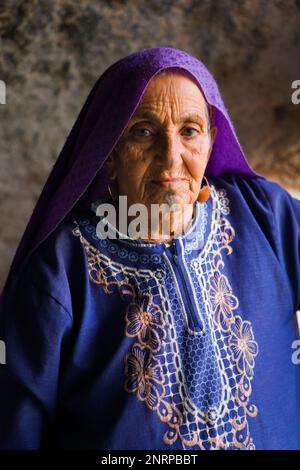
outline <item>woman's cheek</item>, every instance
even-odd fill
[[[122,162],[122,167],[120,173],[120,178],[125,179],[128,186],[132,186],[132,188],[139,185],[144,176],[147,166],[143,160],[143,153],[138,150],[130,148],[126,148],[128,149],[124,149],[125,153]]]
[[[199,156],[199,152],[194,152],[193,154],[189,153],[184,156],[184,160],[188,170],[194,180],[200,181],[202,177],[203,171],[203,162],[200,155]]]
[[[200,144],[200,148],[195,148],[189,151],[184,154],[184,160],[189,172],[193,178],[199,182],[202,180],[204,170],[207,162],[207,158],[209,150],[209,144]]]
[[[118,151],[118,156],[119,168],[122,175],[126,174],[132,169],[131,167],[135,164],[136,158],[134,158],[134,154],[131,147],[129,146],[124,144],[121,146],[119,146]]]

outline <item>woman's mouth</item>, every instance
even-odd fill
[[[170,179],[161,179],[153,180],[153,184],[154,183],[163,187],[169,187],[180,184],[188,180],[186,179],[188,178],[172,178]]]

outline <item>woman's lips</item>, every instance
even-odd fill
[[[188,180],[185,178],[173,178],[171,179],[165,179],[153,180],[153,183],[164,187],[168,187],[179,184]]]

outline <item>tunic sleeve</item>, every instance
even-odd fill
[[[55,434],[52,430],[54,425],[59,387],[59,379],[64,360],[64,355],[69,341],[72,322],[71,316],[62,303],[49,292],[50,284],[37,285],[29,264],[28,269],[21,275],[12,278],[9,287],[0,315],[0,325],[2,352],[2,362],[0,369],[0,449],[34,449],[47,448]],[[4,349],[6,354],[3,364],[3,353]]]
[[[295,311],[300,310],[300,200],[293,197],[283,188],[278,184],[269,180],[260,181],[265,195],[273,213],[273,228],[277,249],[277,254],[283,269],[286,274],[291,290],[291,294],[293,299]]]

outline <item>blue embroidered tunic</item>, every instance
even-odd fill
[[[266,180],[229,175],[208,178],[213,191],[206,204],[196,203],[196,214],[187,232],[168,244],[129,239],[99,239],[96,231],[99,220],[94,211],[96,204],[86,213],[72,212],[27,260],[1,315],[1,338],[6,344],[6,364],[0,366],[0,447],[11,449],[65,448],[70,449],[170,449],[300,449],[300,366],[292,360],[293,342],[297,339],[296,310],[300,308],[300,203],[276,183]]]

